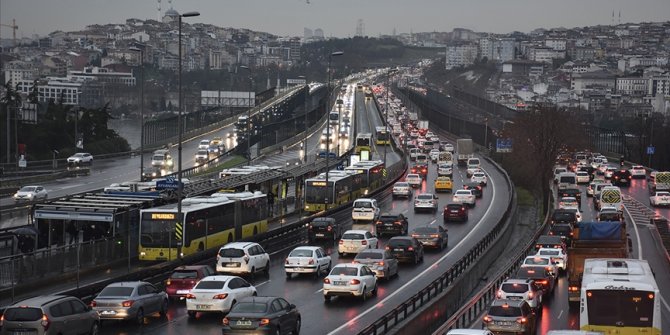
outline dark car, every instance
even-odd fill
[[[557,209],[552,213],[551,220],[551,224],[567,223],[575,225],[577,224],[578,220],[576,211],[567,209]]]
[[[538,237],[535,247],[538,251],[541,248],[562,248],[565,252],[567,249],[566,243],[558,236],[546,235],[542,235]]]
[[[563,197],[575,197],[581,209],[582,195],[582,194],[580,190],[575,188],[569,188],[558,191],[558,197],[559,199]]]
[[[190,265],[188,266],[180,266],[174,269],[172,273],[165,283],[165,290],[170,299],[181,298],[185,297],[198,282],[201,279],[208,276],[217,274],[209,265]]]
[[[425,247],[433,247],[442,250],[448,246],[448,234],[447,230],[440,225],[428,225],[424,226],[418,227],[412,231],[411,236],[415,238]]]
[[[534,282],[537,288],[543,290],[543,301],[549,298],[555,287],[555,278],[550,269],[544,266],[522,266],[516,273],[513,278],[518,279],[532,279]]]
[[[558,223],[551,226],[549,231],[549,235],[556,236],[558,236],[565,241],[566,244],[569,244],[572,238],[573,234],[573,225],[569,223]]]
[[[281,297],[246,297],[237,302],[223,320],[222,334],[299,334],[301,326],[301,317],[300,313],[295,305],[290,303]]]
[[[410,169],[410,173],[414,173],[418,174],[423,178],[425,179],[427,177],[428,173],[428,166],[425,164],[416,164]]]
[[[143,169],[142,176],[142,181],[150,181],[156,178],[158,178],[162,176],[160,168],[152,167],[146,167]]]
[[[631,182],[632,176],[629,170],[625,169],[620,169],[622,170],[617,170],[612,173],[611,181],[613,185],[618,186],[629,186]]]
[[[308,227],[308,236],[310,241],[314,241],[319,239],[323,239],[336,241],[341,237],[342,233],[342,227],[334,218],[326,217],[317,217],[319,218],[314,218]]]
[[[390,239],[387,243],[385,248],[391,251],[392,255],[401,262],[411,262],[415,264],[423,261],[424,253],[423,246],[416,238],[407,236],[398,236]]]
[[[443,222],[458,221],[468,221],[468,207],[464,204],[452,203],[454,204],[448,204],[444,207],[443,214]]]
[[[378,236],[382,236],[383,234],[406,235],[408,232],[408,222],[406,217],[401,213],[385,213],[380,216],[378,220],[375,224],[376,232]]]
[[[468,183],[464,183],[462,188],[468,190],[472,190],[472,191],[476,198],[482,198],[483,194],[483,187],[477,182],[466,182]]]

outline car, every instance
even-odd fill
[[[622,212],[617,209],[616,207],[606,206],[600,209],[597,215],[596,220],[599,221],[618,221],[622,222],[624,221],[624,217]]]
[[[499,299],[492,302],[486,314],[483,318],[483,327],[495,333],[509,333],[529,335],[535,334],[537,318],[536,313],[525,300],[519,300]]]
[[[220,146],[217,144],[210,144],[210,145],[207,150],[208,154],[208,157],[215,158],[213,157],[218,157],[222,152]]]
[[[392,190],[392,196],[393,198],[402,197],[410,198],[412,194],[412,187],[408,182],[404,182],[400,181],[395,183]]]
[[[589,184],[586,190],[587,196],[588,197],[594,197],[594,193],[595,191],[596,185],[601,183],[605,183],[605,180],[601,179],[593,179]]]
[[[162,318],[167,315],[169,298],[166,292],[158,290],[153,284],[142,281],[134,281],[132,282],[119,282],[111,283],[101,290],[91,302],[92,307],[99,315],[101,320],[131,320],[140,325],[144,324],[144,317],[158,312]]]
[[[564,240],[559,237],[561,236],[545,235],[541,235],[536,239],[535,249],[538,250],[541,248],[560,248],[567,251],[567,245]]]
[[[406,175],[405,180],[412,188],[417,188],[421,186],[423,180],[419,174],[415,174],[411,173]]]
[[[170,299],[184,298],[190,291],[194,287],[197,282],[203,278],[216,274],[214,270],[208,265],[186,265],[175,268],[165,282],[165,291]]]
[[[579,204],[576,198],[572,197],[563,197],[559,198],[558,208],[561,209],[579,209]]]
[[[612,177],[612,176],[617,169],[618,168],[614,167],[609,166],[605,168],[604,175],[606,179],[611,179]]]
[[[472,192],[475,196],[475,198],[482,198],[483,194],[483,186],[476,182],[470,182],[468,181],[462,185],[462,189],[467,190],[471,190]]]
[[[426,225],[415,228],[410,235],[416,239],[425,247],[432,247],[441,250],[448,247],[448,231],[440,225]]]
[[[416,213],[420,211],[424,211],[426,210],[430,211],[434,213],[437,212],[439,198],[435,195],[431,193],[421,193],[414,198],[414,212]]]
[[[451,164],[445,163],[439,163],[437,167],[437,172],[438,176],[446,176],[451,177],[453,174],[453,168]]]
[[[629,171],[630,171],[632,178],[640,178],[644,179],[646,176],[646,169],[641,165],[633,165]]]
[[[602,182],[604,183],[599,183],[595,184],[595,188],[593,192],[593,196],[595,200],[594,199],[594,203],[600,196],[602,189],[608,186],[613,186],[612,183],[608,182]]]
[[[551,272],[551,270],[544,266],[533,266],[527,265],[519,268],[513,277],[517,279],[532,279],[537,288],[542,290],[543,294],[543,303],[549,299],[550,295],[554,291],[556,278]]]
[[[152,167],[163,169],[167,169],[173,166],[173,159],[168,149],[159,149],[154,152],[151,159],[151,163]]]
[[[557,223],[552,225],[551,224],[548,234],[555,236],[559,236],[567,243],[565,244],[569,244],[573,236],[573,227],[574,227],[572,223]]]
[[[576,174],[576,180],[577,184],[588,184],[590,181],[590,175],[588,172],[584,171],[577,171]]]
[[[196,152],[195,157],[195,162],[196,166],[198,166],[207,163],[207,162],[209,159],[209,155],[208,150],[204,149],[200,149]]]
[[[220,273],[227,273],[241,275],[249,275],[253,277],[257,272],[262,272],[267,277],[269,277],[270,265],[270,258],[267,252],[258,243],[252,242],[231,242],[220,248],[217,254],[216,265],[216,271]]]
[[[452,192],[453,188],[453,183],[450,177],[442,176],[438,177],[437,177],[434,184],[434,188],[436,193],[443,192]]]
[[[496,292],[496,299],[522,300],[527,302],[530,307],[537,311],[541,308],[542,298],[542,291],[537,289],[532,279],[507,279],[501,283],[500,286]]]
[[[281,297],[258,296],[252,297],[244,298],[237,302],[223,319],[222,335],[243,334],[299,334],[301,327],[301,315],[297,307]]]
[[[417,157],[417,155],[419,155],[421,151],[419,148],[411,148],[410,147],[409,152],[410,161],[415,161]]]
[[[58,334],[98,334],[100,330],[100,317],[96,311],[76,297],[64,295],[42,295],[19,301],[6,308],[0,320],[0,334],[30,334],[35,335]]]
[[[34,186],[24,186],[19,189],[13,196],[14,201],[17,202],[26,201],[30,202],[32,201],[47,200],[48,196],[47,190],[42,186],[32,185]]]
[[[557,184],[558,183],[560,174],[568,172],[566,168],[562,167],[556,167],[554,170],[554,177],[553,179],[555,184]]]
[[[553,225],[555,224],[566,223],[575,225],[579,222],[577,216],[577,212],[573,210],[565,209],[555,209],[551,215],[550,223]]]
[[[416,238],[409,236],[397,236],[390,239],[386,244],[385,249],[390,251],[394,257],[401,261],[407,261],[416,264],[423,261],[424,257],[424,251],[423,246]]]
[[[611,183],[615,186],[629,186],[631,183],[632,176],[629,170],[625,169],[620,169],[613,172],[611,178]]]
[[[255,287],[243,279],[237,276],[213,275],[201,279],[185,297],[187,314],[191,318],[195,318],[198,312],[214,312],[227,313],[237,301],[243,298],[257,296],[257,291]]]
[[[338,252],[340,256],[348,254],[356,254],[361,251],[367,249],[373,249],[378,247],[378,238],[370,232],[366,230],[347,230],[339,241],[338,246]]]
[[[440,153],[439,149],[431,149],[429,153],[429,156],[432,162],[436,163],[438,161]]]
[[[552,261],[550,257],[544,256],[535,255],[533,256],[527,256],[522,263],[520,267],[533,266],[545,266],[545,268],[549,270],[552,276],[557,277],[558,275],[558,269],[556,265]]]
[[[666,191],[656,191],[653,196],[650,197],[650,205],[654,207],[669,206],[670,206],[670,192]]]
[[[160,168],[157,168],[152,166],[150,167],[146,167],[143,169],[142,176],[142,181],[150,181],[156,178],[162,177],[162,172]]]
[[[381,237],[383,234],[406,235],[408,231],[408,221],[404,214],[400,213],[383,213],[376,222],[375,226],[377,235]]]
[[[91,164],[93,161],[93,156],[89,153],[79,152],[81,153],[76,153],[73,155],[67,158],[67,164],[70,165],[76,165]]]
[[[293,274],[310,274],[317,278],[323,273],[327,274],[331,270],[332,261],[330,256],[323,248],[316,246],[300,246],[295,248],[290,252],[285,261],[284,267],[287,279],[291,279]]]
[[[417,158],[417,163],[414,164],[410,170],[411,175],[412,174],[417,174],[423,178],[424,179],[426,179],[428,174],[428,164],[426,163],[419,163]]]
[[[446,224],[446,222],[456,221],[460,221],[464,222],[468,220],[468,205],[461,203],[451,203],[453,204],[448,204],[444,207],[443,212],[443,220]]]
[[[567,188],[558,191],[558,197],[559,199],[563,197],[574,197],[577,201],[577,202],[580,208],[581,206],[582,195],[580,189],[576,188]]]
[[[481,164],[479,159],[477,158],[469,158],[467,162],[467,166],[466,175],[469,179],[477,170],[478,172],[481,168]]]
[[[329,302],[333,296],[348,296],[359,297],[364,301],[369,297],[377,295],[377,278],[375,273],[368,266],[361,264],[343,263],[345,264],[337,264],[323,281],[323,293],[325,302]]]
[[[567,264],[568,260],[567,255],[561,248],[541,248],[537,251],[537,255],[543,256],[547,256],[551,257],[551,261],[558,267],[559,271],[565,272],[567,268]]]
[[[341,225],[334,218],[328,217],[317,217],[310,222],[308,226],[308,238],[310,242],[312,242],[321,239],[336,241],[341,237],[343,229]]]
[[[366,265],[372,271],[373,271],[378,279],[385,279],[387,280],[398,275],[398,260],[392,256],[392,255],[388,250],[382,249],[369,249],[358,253],[354,259],[353,263]]]
[[[470,178],[470,181],[474,183],[477,183],[483,186],[486,186],[487,184],[487,178],[486,174],[482,171],[477,171],[479,172],[474,172]]]
[[[458,190],[454,193],[452,197],[452,201],[453,203],[462,204],[466,204],[470,206],[471,207],[475,207],[476,202],[475,195],[474,195],[472,190],[468,190],[462,189],[463,190]]]
[[[352,219],[355,224],[361,221],[375,222],[378,218],[380,214],[380,208],[377,203],[377,200],[372,198],[360,198],[355,200],[352,206]]]
[[[198,145],[198,149],[202,149],[206,150],[208,149],[210,144],[210,140],[206,139],[201,139]]]

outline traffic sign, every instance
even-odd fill
[[[179,189],[179,185],[180,185],[179,181],[173,178],[168,177],[168,178],[163,179],[156,182],[156,188],[157,190],[170,189],[175,190]]]
[[[646,152],[648,155],[652,155],[655,154],[655,147],[653,146],[648,146]]]
[[[496,152],[501,153],[507,153],[512,152],[512,139],[510,138],[500,138],[496,140]]]

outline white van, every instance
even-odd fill
[[[606,186],[601,189],[600,194],[596,203],[597,209],[600,210],[603,208],[608,207],[615,208],[620,211],[623,211],[623,205],[622,194],[620,188],[616,186]]]
[[[558,183],[558,190],[562,190],[572,188],[577,188],[577,181],[576,174],[572,172],[564,172],[559,174]]]

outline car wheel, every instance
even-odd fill
[[[377,296],[377,286],[375,283],[375,286],[372,291],[371,294],[373,296]]]
[[[289,280],[292,278],[292,273],[288,272],[286,272],[286,279]]]
[[[89,335],[98,335],[99,333],[99,327],[100,327],[98,323],[96,322],[94,322],[89,332]]]
[[[255,267],[252,267],[250,273],[250,278],[253,280],[255,277],[256,270]]]
[[[301,326],[301,319],[297,317],[295,327],[292,333],[294,335],[299,335]]]
[[[331,300],[331,296],[327,295],[324,295],[324,301],[326,302],[330,302]]]
[[[144,323],[144,315],[143,310],[144,309],[140,308],[137,313],[136,316],[136,320],[135,320],[138,325],[143,325]]]
[[[189,318],[194,319],[195,319],[195,318],[197,314],[197,312],[195,311],[188,311],[187,313]]]
[[[161,317],[165,317],[167,315],[168,309],[168,301],[167,299],[162,302],[161,307],[159,313],[159,314]]]
[[[362,290],[361,298],[364,303],[367,300],[367,296],[366,287],[364,286]]]

